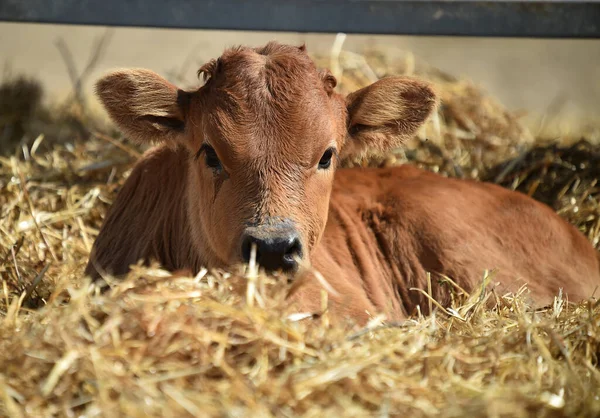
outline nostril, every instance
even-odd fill
[[[285,256],[292,258],[296,256],[301,256],[302,250],[301,244],[299,239],[298,237],[294,237],[290,242],[290,244],[288,248],[287,248],[285,252]]]

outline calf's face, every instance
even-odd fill
[[[269,270],[295,271],[300,260],[308,262],[325,228],[334,173],[341,159],[371,150],[383,152],[399,145],[414,134],[436,106],[436,96],[428,84],[408,77],[388,77],[345,97],[334,92],[336,81],[329,71],[318,71],[304,48],[271,43],[261,48],[233,48],[201,68],[199,72],[206,82],[196,91],[183,91],[149,70],[124,70],[111,73],[97,82],[97,93],[112,119],[129,139],[141,142],[157,142],[186,147],[190,158],[180,163],[189,165],[187,195],[188,214],[194,242],[210,264],[225,266],[248,260],[254,244],[258,263]]]

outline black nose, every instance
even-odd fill
[[[247,229],[242,240],[242,257],[245,262],[249,262],[250,258],[252,244],[256,244],[256,260],[259,265],[269,271],[274,271],[281,270],[285,272],[293,272],[299,267],[296,259],[302,257],[302,247],[300,238],[297,232],[292,228],[285,228],[253,227]]]

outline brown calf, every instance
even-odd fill
[[[259,264],[269,270],[283,270],[293,275],[299,260],[313,265],[340,294],[332,299],[332,313],[364,322],[369,314],[384,313],[390,318],[403,318],[424,300],[412,287],[425,288],[427,272],[445,274],[469,291],[480,282],[484,269],[499,269],[497,281],[503,290],[515,290],[526,281],[537,304],[548,304],[561,287],[571,300],[589,297],[600,282],[600,270],[598,254],[583,235],[545,206],[523,195],[491,184],[449,179],[408,166],[388,169],[337,169],[341,159],[370,150],[385,151],[412,137],[436,107],[437,97],[428,84],[408,77],[388,77],[345,97],[333,92],[337,80],[327,71],[318,71],[303,48],[270,43],[262,48],[234,48],[199,69],[206,82],[197,91],[185,92],[148,70],[124,70],[107,75],[97,83],[97,93],[113,120],[132,141],[160,143],[145,154],[134,169],[109,212],[92,251],[86,273],[97,278],[100,271],[121,276],[137,261],[158,260],[166,269],[198,271],[201,266],[224,267],[249,260],[251,244],[256,244]],[[295,297],[300,309],[318,310],[320,286],[308,284]],[[434,297],[444,302],[449,301],[444,289],[433,281]]]

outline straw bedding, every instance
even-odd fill
[[[600,416],[600,306],[595,299],[576,305],[557,295],[554,305],[534,312],[525,302],[526,288],[516,294],[500,295],[485,290],[495,272],[482,272],[482,288],[470,295],[456,289],[453,306],[426,317],[418,315],[402,323],[385,323],[375,316],[366,328],[330,324],[324,296],[322,314],[310,317],[289,311],[284,298],[289,289],[274,276],[253,275],[246,271],[203,271],[195,277],[173,276],[156,266],[134,269],[127,280],[112,284],[105,294],[81,275],[103,216],[140,152],[78,107],[42,108],[35,82],[12,81],[2,85],[5,99],[17,85],[31,93],[31,103],[24,103],[18,117],[7,118],[9,105],[0,102],[4,153],[0,160],[0,415],[16,417],[83,416],[166,416],[390,416],[443,417]],[[581,229],[596,246],[600,239],[598,172],[600,154],[594,145],[581,140],[567,146],[555,141],[550,145],[531,135],[510,112],[469,81],[457,79],[409,59],[391,64],[382,54],[359,55],[339,50],[330,57],[317,57],[320,63],[333,67],[343,92],[355,89],[389,73],[412,73],[436,81],[444,102],[439,112],[406,148],[350,164],[384,165],[410,163],[450,176],[490,180],[517,189],[547,203]],[[494,310],[485,308],[489,299],[496,302]],[[24,144],[15,150],[14,143],[24,138]]]

